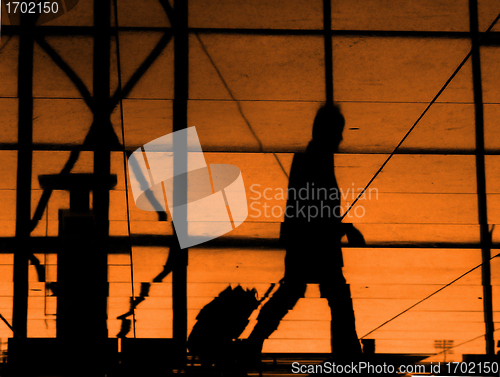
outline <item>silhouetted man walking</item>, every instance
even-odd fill
[[[360,232],[350,224],[341,223],[340,194],[334,172],[333,154],[337,151],[341,141],[345,120],[336,106],[330,104],[320,108],[314,120],[312,138],[305,153],[295,153],[290,173],[287,203],[284,223],[282,223],[280,238],[286,250],[285,265],[285,275],[278,290],[262,309],[259,315],[257,324],[248,339],[248,352],[261,352],[263,343],[277,328],[281,320],[305,293],[307,283],[319,283],[322,297],[327,298],[332,314],[331,329],[332,350],[333,356],[354,357],[362,353],[355,329],[355,320],[350,291],[342,272],[343,262],[340,240],[346,234],[350,244],[359,246],[364,245],[364,240]]]

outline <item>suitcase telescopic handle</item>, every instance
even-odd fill
[[[266,298],[268,298],[271,293],[276,285],[276,283],[272,283],[271,285],[265,293],[263,297],[258,301],[259,304],[263,302]]]

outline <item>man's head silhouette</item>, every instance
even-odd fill
[[[336,152],[340,143],[342,140],[342,134],[345,124],[345,120],[338,107],[333,104],[326,104],[319,109],[315,117],[312,133],[314,144],[326,152]]]

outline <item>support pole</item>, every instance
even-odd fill
[[[482,258],[483,307],[485,327],[486,354],[493,355],[495,346],[493,333],[494,331],[492,301],[491,270],[490,262],[491,254],[491,236],[488,228],[487,207],[486,184],[485,161],[484,134],[484,116],[482,92],[482,85],[478,20],[478,7],[477,0],[469,0],[470,28],[472,48],[472,67],[475,113],[475,131],[476,147],[475,151],[478,209],[478,217],[480,229],[480,238]]]
[[[333,58],[332,45],[331,22],[331,0],[323,0],[323,21],[324,41],[325,77],[326,103],[333,103],[334,98],[333,95]]]
[[[34,37],[33,32],[35,20],[27,14],[21,14],[19,42],[18,71],[18,148],[17,171],[16,202],[16,247],[14,255],[14,279],[13,317],[12,324],[17,333],[24,339],[27,335],[28,287],[28,252],[30,252],[31,189],[33,149],[33,57]]]
[[[175,77],[173,111],[173,132],[187,128],[188,79],[189,69],[188,0],[175,0],[174,46],[174,67]],[[187,350],[187,277],[188,249],[182,249],[175,238],[171,245],[170,252],[174,258],[174,263],[172,280],[173,286],[173,338],[177,352],[178,368],[184,368],[186,364]],[[187,176],[181,173],[187,172],[187,139],[175,143],[173,147],[174,155],[174,203],[187,203]],[[176,224],[179,225],[181,221],[187,224],[187,211],[179,214],[180,209],[176,209]],[[187,231],[187,226],[175,226],[175,232]],[[177,217],[183,214],[182,218]]]
[[[94,325],[94,330],[92,334],[94,354],[98,355],[92,361],[96,368],[96,374],[101,375],[103,371],[97,365],[106,361],[105,351],[108,339],[107,316],[108,279],[107,272],[109,244],[109,204],[110,160],[110,152],[113,144],[116,140],[112,138],[113,132],[110,117],[110,54],[111,45],[110,41],[111,33],[110,25],[111,17],[111,0],[94,0],[94,36],[93,59],[93,87],[94,111],[93,128],[95,132],[90,138],[88,146],[94,151],[94,173],[96,185],[93,191],[93,203],[92,208],[95,219],[95,250],[89,250],[88,255],[82,258],[89,258],[92,265],[92,276],[88,276],[92,283],[92,289],[95,295],[92,307],[92,321]]]

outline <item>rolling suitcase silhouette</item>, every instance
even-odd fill
[[[249,318],[255,309],[268,297],[275,285],[276,284],[272,284],[260,301],[257,298],[257,292],[255,289],[249,290],[244,290],[240,285],[233,289],[230,285],[224,290],[212,301],[201,310],[196,318],[197,322],[194,326],[188,338],[187,346],[191,354],[199,359],[203,366],[222,365],[226,365],[234,362],[237,358],[235,343],[238,338],[249,323]]]

